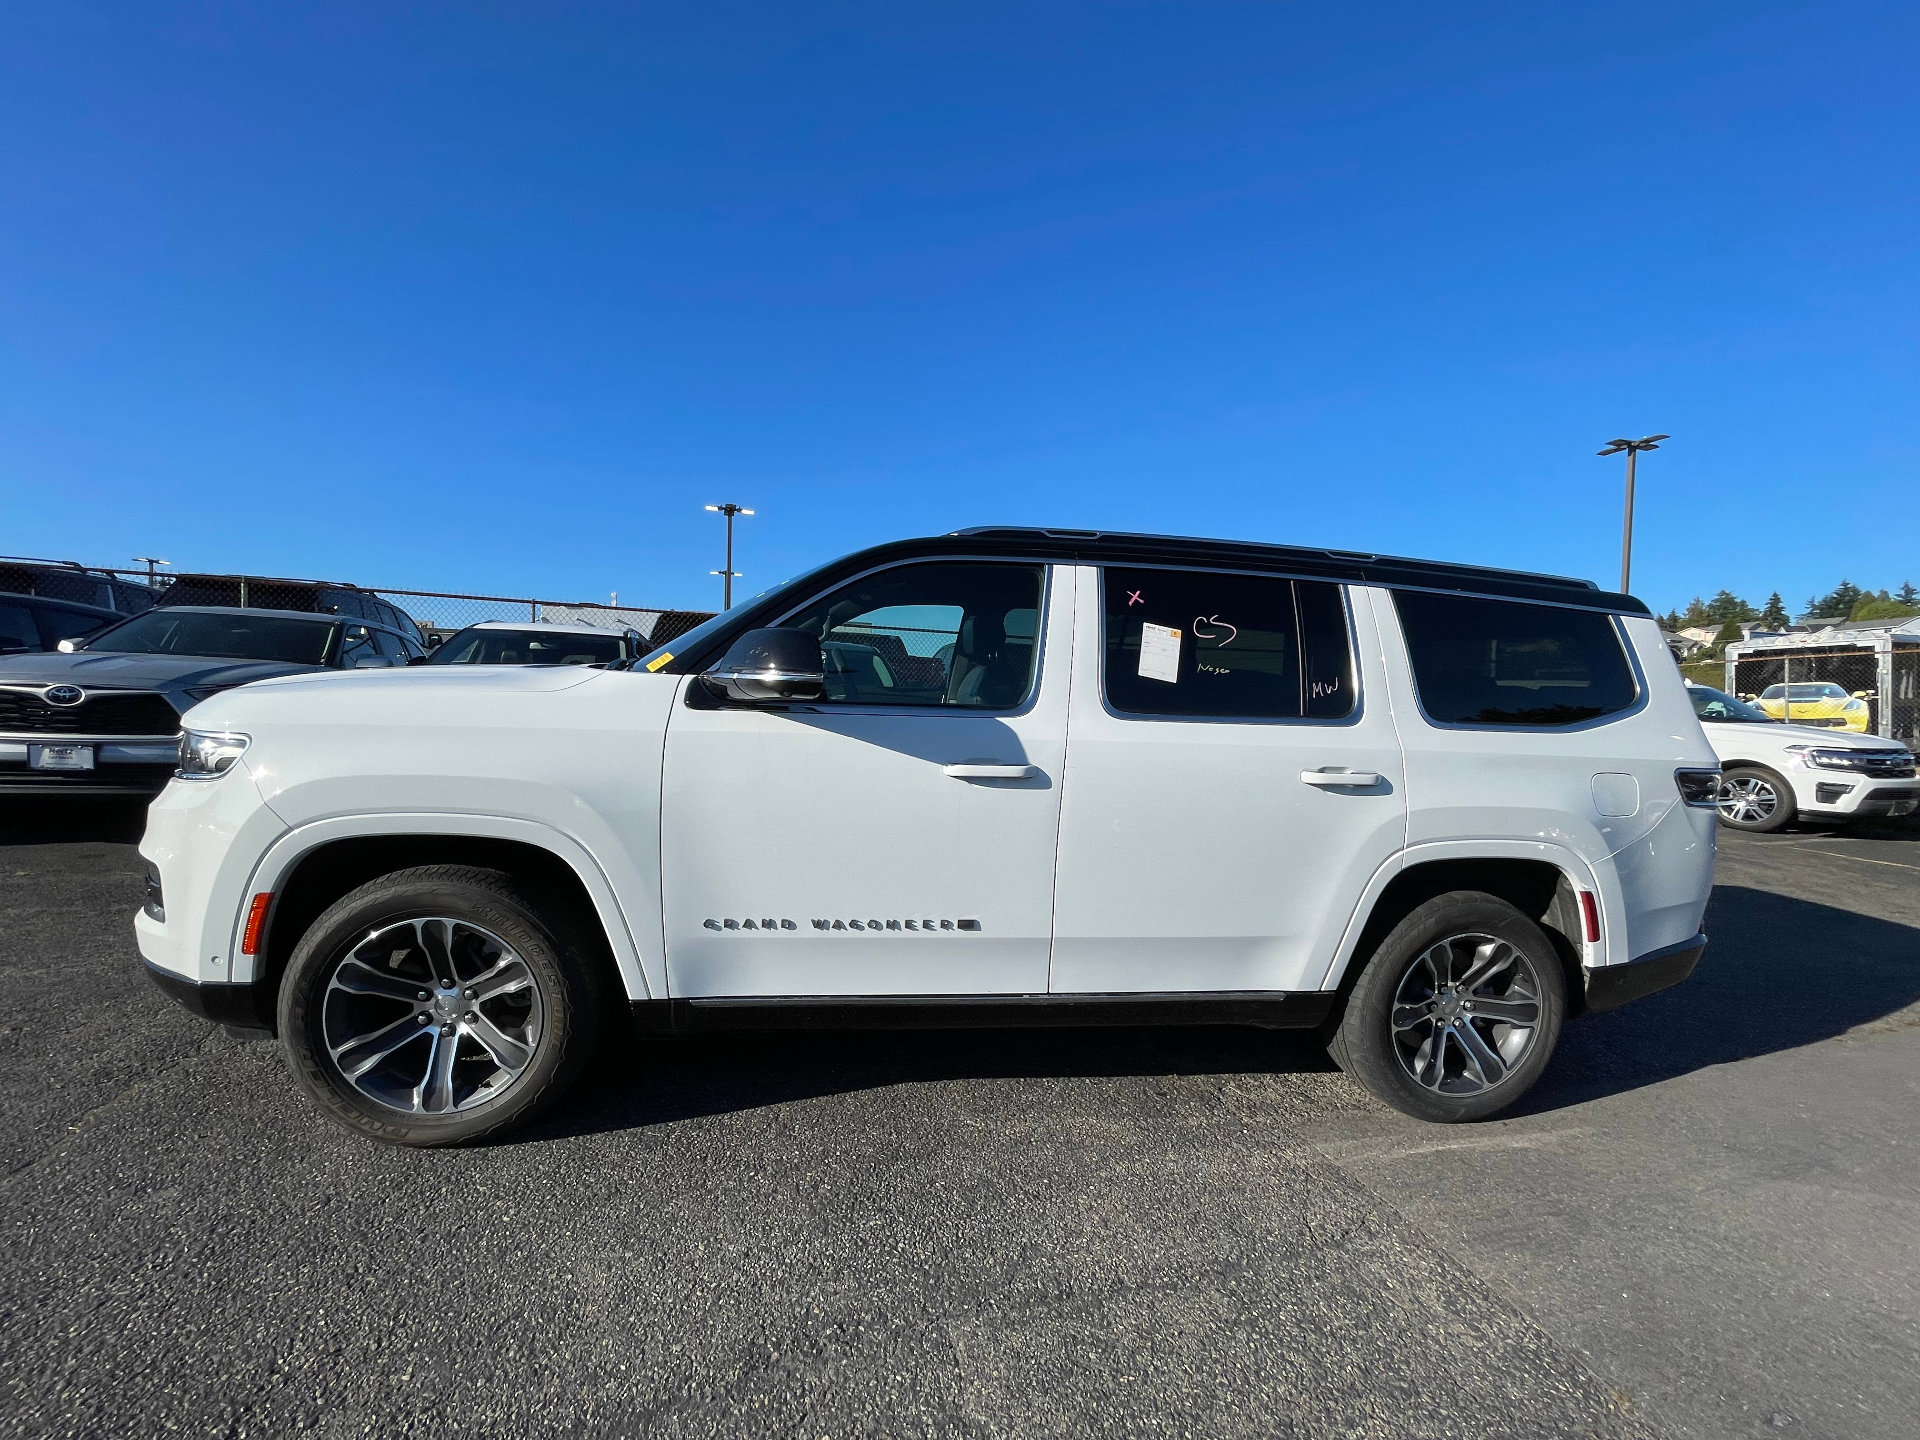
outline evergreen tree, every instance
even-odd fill
[[[1713,598],[1706,606],[1707,622],[1722,624],[1756,618],[1758,613],[1744,600],[1723,588]]]
[[[1661,618],[1659,623],[1664,630],[1670,633],[1677,633],[1682,627],[1682,620],[1678,610],[1671,610]]]
[[[1792,622],[1784,606],[1780,593],[1776,591],[1771,593],[1765,607],[1758,617],[1761,626],[1767,630],[1775,632],[1784,632]]]
[[[1904,605],[1912,607],[1920,607],[1920,589],[1917,589],[1910,580],[1902,584],[1896,598]]]
[[[1729,620],[1721,626],[1714,639],[1711,654],[1714,659],[1724,655],[1725,647],[1730,644],[1737,643],[1744,638],[1741,626],[1737,621]]]
[[[1814,602],[1813,613],[1823,618],[1847,618],[1863,595],[1863,591],[1844,578],[1838,587],[1820,600]]]
[[[1683,627],[1698,627],[1708,625],[1713,619],[1705,603],[1699,596],[1692,599],[1681,617]]]

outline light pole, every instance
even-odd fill
[[[1604,457],[1623,452],[1627,454],[1627,463],[1620,593],[1628,593],[1629,589],[1633,523],[1634,518],[1636,458],[1639,452],[1655,450],[1670,435],[1658,434],[1635,440],[1615,438],[1597,455]]]
[[[756,512],[751,509],[730,502],[717,505],[710,504],[703,507],[708,511],[722,514],[726,521],[726,558],[724,570],[710,573],[723,576],[723,610],[731,610],[731,580],[741,574],[733,569],[733,522],[736,515],[752,515]]]
[[[147,567],[148,584],[151,588],[156,583],[156,567],[170,564],[167,560],[155,557],[130,557],[137,563],[145,563]]]

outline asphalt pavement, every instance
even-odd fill
[[[1686,987],[1571,1027],[1548,1074],[1515,1115],[1477,1127],[1428,1128],[1381,1109],[1298,1037],[1228,1029],[707,1037],[645,1041],[605,1058],[560,1112],[515,1143],[451,1153],[388,1150],[332,1127],[298,1097],[273,1047],[235,1039],[163,1001],[132,959],[140,811],[20,808],[0,820],[0,1223],[0,1433],[21,1435],[1542,1436],[1911,1436],[1920,1399],[1920,826],[1730,839],[1723,849],[1707,959]]]

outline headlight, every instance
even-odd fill
[[[244,753],[250,744],[250,736],[228,732],[201,732],[189,730],[182,732],[179,743],[179,765],[175,773],[177,778],[189,780],[211,780],[227,772]]]
[[[1885,757],[1894,752],[1883,750],[1863,750],[1828,748],[1812,746],[1789,746],[1789,750],[1798,755],[1804,764],[1819,768],[1851,771],[1878,770],[1885,763]]]

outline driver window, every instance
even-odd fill
[[[378,656],[372,633],[366,625],[350,625],[343,627],[340,651],[335,663],[340,668],[352,668],[363,658]]]
[[[860,579],[810,604],[782,624],[814,634],[821,642],[828,700],[863,705],[956,706],[980,709],[1011,709],[1025,702],[1034,676],[1042,586],[1041,567],[979,562],[940,562],[898,567]]]

